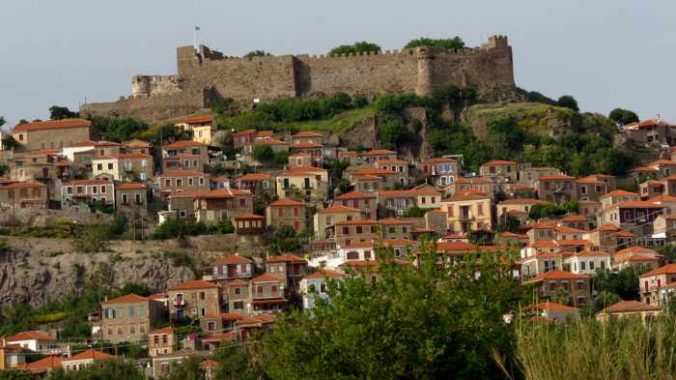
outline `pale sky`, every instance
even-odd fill
[[[0,112],[12,126],[20,119],[48,118],[48,107],[55,104],[76,109],[83,101],[111,101],[131,93],[131,77],[136,74],[175,74],[175,46],[192,44],[194,25],[201,26],[200,42],[229,55],[241,55],[253,49],[263,49],[274,54],[304,53],[321,54],[340,44],[363,40],[376,41],[384,50],[401,48],[408,40],[422,36],[438,38],[459,35],[472,47],[493,34],[507,34],[514,51],[516,84],[521,88],[538,91],[553,98],[569,93],[577,99],[582,109],[606,114],[615,107],[630,108],[646,119],[660,113],[667,120],[676,121],[676,105],[673,94],[676,84],[673,66],[676,59],[676,0],[508,0],[479,0],[467,1],[445,0],[343,0],[337,1],[315,0],[114,0],[0,0]]]

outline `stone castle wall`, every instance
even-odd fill
[[[373,54],[330,56],[291,55],[271,57],[232,58],[201,45],[197,53],[192,46],[177,48],[177,75],[167,76],[135,76],[132,81],[132,96],[113,103],[85,104],[80,111],[84,114],[101,114],[111,116],[135,117],[148,120],[162,120],[196,112],[207,107],[214,96],[228,97],[246,103],[258,98],[263,101],[277,98],[334,94],[338,92],[373,97],[382,94],[414,92],[420,95],[429,95],[436,86],[451,84],[462,86],[472,86],[482,90],[497,88],[514,88],[512,52],[505,36],[493,36],[479,48],[435,53],[426,47]]]

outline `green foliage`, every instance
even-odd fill
[[[354,107],[351,97],[344,93],[338,93],[334,95],[322,98],[294,98],[282,99],[261,104],[256,107],[254,113],[262,115],[264,120],[283,122],[294,122],[299,121],[324,119],[332,117],[339,113]]]
[[[12,135],[6,134],[8,135],[3,136],[2,143],[2,148],[5,150],[11,150],[16,148],[20,145]],[[4,124],[4,119],[3,122]],[[2,125],[1,123],[0,126]]]
[[[4,370],[0,370],[0,380],[33,380],[34,378],[30,371],[14,369],[6,369]]]
[[[65,371],[60,369],[52,372],[49,376],[49,380],[119,380],[123,379],[128,380],[143,380],[146,378],[135,362],[123,360],[104,360],[95,363],[77,371]]]
[[[350,185],[349,181],[345,180],[343,176],[344,171],[350,166],[349,161],[329,158],[325,159],[323,164],[324,168],[328,170],[329,180],[330,186],[329,191],[330,196],[334,194],[337,188],[341,193],[346,193]]]
[[[267,163],[272,162],[274,157],[274,153],[270,145],[264,144],[258,144],[254,146],[253,153],[253,158],[257,161],[263,163]]]
[[[228,220],[229,221],[223,221],[216,223],[209,229],[211,233],[226,234],[231,234],[235,232],[235,228],[232,222]]]
[[[273,55],[263,50],[253,50],[244,55],[243,58],[263,57],[268,57]]]
[[[351,44],[341,45],[330,50],[329,55],[355,54],[371,52],[369,53],[377,53],[381,52],[381,47],[377,44],[365,41],[361,41]]]
[[[383,148],[390,149],[396,149],[396,147],[404,141],[407,135],[405,125],[401,118],[395,116],[387,115],[381,118],[378,125],[378,138]]]
[[[406,210],[406,211],[403,215],[404,218],[417,218],[424,217],[425,213],[428,211],[417,206],[413,206]]]
[[[536,91],[532,91],[530,92],[526,92],[525,94],[525,98],[527,102],[541,103],[549,105],[556,105],[557,103],[555,100],[548,97]]]
[[[262,336],[258,353],[264,373],[275,379],[427,379],[442,378],[465,379],[493,379],[503,377],[495,358],[503,358],[500,364],[512,369],[511,357],[514,337],[511,326],[502,322],[503,315],[513,308],[518,300],[514,290],[519,286],[510,275],[508,265],[501,265],[497,256],[493,256],[480,263],[470,260],[462,262],[448,270],[440,271],[433,267],[432,260],[427,260],[424,268],[418,270],[408,265],[396,265],[382,261],[376,270],[380,276],[377,283],[372,284],[369,276],[357,276],[343,279],[339,292],[335,283],[329,283],[328,290],[331,303],[321,303],[310,313],[293,313],[287,318],[280,318],[272,331]],[[392,252],[377,251],[377,258],[391,256]],[[481,270],[481,276],[476,280],[476,270]],[[423,257],[431,257],[431,251],[426,251]]]
[[[530,209],[529,214],[529,218],[535,220],[546,218],[559,218],[567,214],[577,213],[579,206],[576,202],[565,202],[561,205],[551,204],[539,204],[533,205]]]
[[[245,345],[227,345],[220,348],[215,352],[214,357],[220,364],[217,368],[214,374],[214,379],[225,380],[265,380],[269,378],[263,371],[255,360],[252,360],[253,352]]]
[[[520,227],[520,223],[519,219],[511,215],[507,215],[500,218],[497,229],[500,232],[507,232],[505,231],[516,233]]]
[[[75,118],[79,117],[79,113],[71,111],[66,107],[63,107],[55,105],[49,108],[50,116],[50,120],[59,120],[71,118]]]
[[[207,228],[204,223],[178,219],[174,220],[168,220],[158,226],[151,236],[152,239],[161,240],[175,238],[184,238],[188,236],[192,236],[207,233]]]
[[[218,115],[222,115],[229,112],[234,101],[232,98],[225,98],[218,96],[211,100],[210,107],[213,112]]]
[[[608,269],[602,270],[598,270],[593,277],[594,288],[600,293],[605,292],[614,294],[623,300],[638,300],[639,296],[639,274],[633,267],[629,267],[617,272],[613,272]]]
[[[614,122],[619,125],[624,125],[640,121],[638,115],[634,112],[630,110],[619,108],[614,108],[609,114],[608,118]]]
[[[667,244],[663,246],[658,249],[658,252],[663,256],[666,263],[675,263],[676,261],[676,244],[672,243],[667,243]]]
[[[120,119],[95,116],[91,118],[91,120],[93,129],[105,140],[120,142],[126,141],[138,136],[141,133],[147,131],[149,127],[147,123],[137,120],[129,118]]]
[[[171,365],[171,369],[169,374],[160,378],[160,380],[205,380],[205,370],[201,366],[201,359],[197,357],[190,357],[177,363]]]
[[[429,47],[435,50],[458,50],[464,48],[465,44],[463,40],[458,36],[452,38],[438,39],[434,39],[426,37],[422,37],[409,41],[404,47],[404,49],[410,49],[418,47]]]
[[[587,319],[577,323],[521,322],[517,330],[517,355],[521,364],[524,380],[588,379],[593,378],[608,380],[641,379],[672,379],[676,369],[673,353],[673,349],[676,345],[676,324],[673,317],[655,319],[647,329],[639,319],[633,318],[611,319],[608,323],[604,324],[593,319]]]
[[[139,283],[126,283],[116,292],[120,296],[130,294],[134,294],[145,297],[150,295],[152,293],[148,285]]]
[[[557,104],[558,106],[568,108],[574,111],[578,112],[579,110],[578,104],[577,102],[572,96],[568,95],[563,95],[558,99]]]
[[[272,235],[268,239],[267,244],[270,252],[276,253],[297,252],[301,252],[304,244],[306,243],[308,239],[307,232],[302,232],[298,233],[292,226],[283,225],[274,231]]]

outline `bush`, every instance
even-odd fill
[[[381,47],[377,44],[365,41],[361,41],[350,45],[341,45],[330,50],[329,55],[354,54],[370,52],[373,53],[373,52],[377,53],[381,52]]]
[[[421,37],[410,41],[404,46],[404,49],[410,49],[418,47],[429,47],[435,50],[456,50],[464,48],[465,44],[463,40],[458,36],[457,37],[442,39],[434,39],[425,37]]]
[[[264,119],[272,121],[283,122],[294,122],[312,120],[317,120],[330,118],[339,113],[354,107],[350,96],[344,93],[338,93],[334,95],[322,98],[312,98],[308,99],[300,98],[290,98],[277,100],[261,104],[255,109],[254,113],[262,115]]]
[[[559,98],[557,102],[557,106],[568,108],[574,111],[579,111],[578,103],[577,102],[573,97],[568,95],[564,95]]]
[[[175,238],[183,238],[187,236],[192,236],[202,234],[208,231],[203,222],[184,221],[186,220],[175,219],[177,220],[168,220],[158,226],[151,236],[151,238],[159,240]]]
[[[608,117],[618,125],[624,125],[640,121],[639,118],[635,112],[628,110],[620,108],[615,108],[610,112]]]

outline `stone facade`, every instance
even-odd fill
[[[192,113],[207,107],[215,96],[229,97],[239,101],[250,102],[257,98],[264,102],[269,99],[344,92],[353,95],[374,96],[384,94],[414,92],[420,95],[430,95],[434,88],[443,85],[472,86],[482,90],[500,88],[515,89],[512,52],[506,36],[493,36],[479,48],[440,52],[423,47],[398,51],[330,56],[291,55],[267,57],[239,58],[228,57],[203,45],[196,51],[192,46],[178,47],[177,52],[177,74],[169,76],[137,76],[132,79],[132,96],[113,103],[95,103],[82,105],[81,112],[85,115],[115,115],[153,120],[166,119]]]

